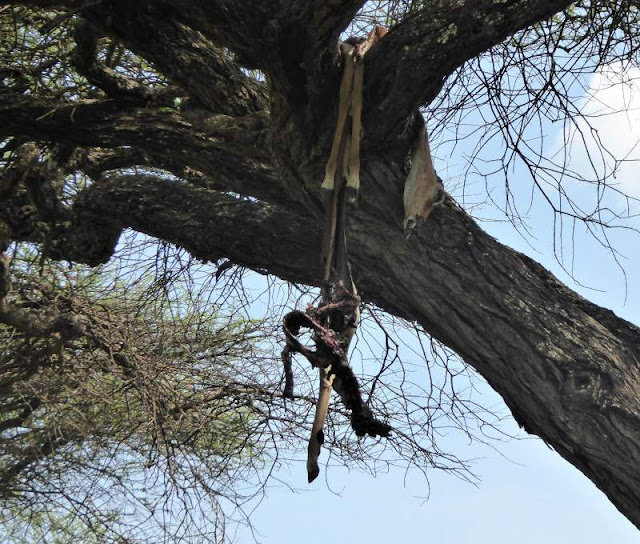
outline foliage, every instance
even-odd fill
[[[298,369],[295,400],[282,399],[282,371],[274,334],[278,315],[297,298],[316,295],[306,292],[267,290],[274,322],[249,318],[265,300],[249,287],[264,283],[256,279],[249,281],[228,270],[218,283],[212,266],[196,264],[182,252],[130,233],[110,266],[94,268],[52,262],[30,247],[17,247],[12,259],[11,311],[23,311],[42,322],[54,322],[58,316],[73,316],[83,333],[69,340],[60,331],[43,336],[0,324],[4,352],[0,361],[2,392],[0,403],[2,454],[0,458],[0,479],[5,527],[21,538],[36,542],[42,532],[50,539],[105,542],[131,538],[155,542],[163,532],[169,539],[226,538],[229,522],[249,523],[250,506],[260,499],[271,473],[304,449],[312,416],[314,372]],[[394,423],[394,436],[388,444],[357,440],[350,431],[348,416],[335,405],[326,433],[335,462],[374,472],[390,465],[411,466],[424,472],[430,465],[472,479],[465,462],[442,449],[437,440],[438,429],[456,429],[484,441],[497,419],[473,401],[473,392],[459,389],[469,378],[466,368],[444,353],[422,345],[431,354],[429,367],[412,362],[407,351],[403,357],[395,337],[406,325],[369,307],[354,361],[377,414]],[[387,338],[386,356],[380,361],[371,355],[382,332]],[[421,388],[427,372],[431,375],[431,392]]]
[[[0,361],[2,453],[0,457],[0,493],[5,501],[5,515],[10,516],[22,507],[42,522],[38,525],[55,531],[66,524],[46,520],[78,516],[68,530],[100,527],[112,537],[134,522],[141,523],[166,501],[178,499],[179,489],[194,488],[209,498],[200,502],[203,513],[213,517],[218,506],[216,497],[249,466],[261,463],[261,438],[253,432],[260,413],[246,400],[246,389],[253,386],[241,377],[250,364],[257,370],[272,363],[259,347],[265,324],[236,316],[222,317],[215,308],[191,297],[183,284],[176,282],[169,289],[159,280],[151,281],[144,270],[137,277],[109,268],[91,270],[83,267],[69,268],[39,257],[31,251],[19,251],[14,255],[10,299],[13,311],[25,311],[40,319],[69,314],[83,328],[82,336],[69,340],[60,332],[39,336],[4,325],[0,326],[3,349]],[[147,512],[126,513],[132,501]],[[135,495],[144,486],[150,490],[146,499]],[[57,515],[51,512],[53,496]]]

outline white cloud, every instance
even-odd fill
[[[609,66],[593,75],[582,102],[581,113],[587,118],[578,122],[578,126],[585,136],[586,145],[574,130],[571,135],[571,166],[578,172],[586,177],[607,178],[607,182],[629,196],[640,198],[640,68],[630,68],[624,72],[621,63]],[[602,152],[598,147],[597,138],[606,151]]]

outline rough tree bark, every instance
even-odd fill
[[[111,84],[109,99],[63,103],[52,98],[38,98],[0,87],[0,135],[61,143],[85,150],[64,167],[89,172],[97,181],[78,195],[73,206],[51,222],[51,252],[58,257],[93,264],[108,261],[122,228],[129,227],[183,246],[199,259],[212,260],[225,257],[238,264],[295,281],[318,286],[323,272],[318,258],[323,215],[319,189],[331,140],[339,73],[333,62],[336,39],[364,1],[297,0],[238,2],[234,0],[129,2],[116,0],[87,4],[75,1],[24,1],[19,4],[78,11],[95,34],[112,36],[146,59],[194,100],[190,111],[169,113],[151,106],[154,97],[137,98]],[[496,242],[450,199],[430,216],[424,229],[407,241],[402,235],[402,185],[407,172],[402,164],[409,148],[407,123],[417,106],[430,103],[454,68],[516,32],[569,6],[569,0],[433,0],[400,23],[366,56],[362,185],[358,205],[349,215],[348,242],[354,277],[361,296],[394,314],[418,322],[480,372],[503,398],[525,430],[537,435],[590,478],[635,525],[640,528],[640,400],[640,329],[578,296],[531,259]],[[11,227],[14,239],[41,241],[35,213],[16,215],[25,203],[8,201],[0,216]],[[171,181],[149,175],[99,177],[104,170],[137,165],[155,166],[170,171],[184,181]],[[267,77],[264,85],[245,75],[237,65],[260,69]],[[76,63],[89,71],[91,61],[79,54]]]

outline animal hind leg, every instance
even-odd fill
[[[340,88],[338,114],[335,132],[330,155],[325,168],[325,177],[320,188],[327,191],[332,191],[334,187],[340,149],[344,135],[347,119],[351,105],[351,97],[353,85],[354,67],[353,57],[354,51],[354,47],[347,44],[341,44],[343,54],[344,68],[342,80]]]
[[[334,375],[330,373],[330,367],[326,369],[319,368],[319,388],[318,399],[316,405],[316,409],[312,431],[308,446],[307,469],[309,483],[316,479],[319,474],[318,460],[324,439],[324,433],[323,428],[328,412],[328,408],[333,386]]]
[[[348,165],[347,184],[347,197],[348,201],[353,202],[357,197],[360,184],[359,171],[360,173],[360,142],[362,135],[362,125],[361,120],[363,95],[364,65],[363,61],[355,63],[353,79],[353,87],[351,95],[351,115],[352,121],[351,125],[350,144],[348,153],[348,157],[345,157],[345,164]]]

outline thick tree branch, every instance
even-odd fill
[[[33,445],[16,456],[20,461],[6,467],[0,474],[0,497],[6,498],[15,492],[11,489],[11,484],[16,477],[21,474],[37,461],[53,454],[59,449],[69,443],[84,438],[77,431],[64,429],[66,430],[57,430],[58,435],[49,435],[45,432],[39,432],[37,438],[35,435]],[[42,442],[35,442],[38,438]]]
[[[14,305],[8,300],[9,284],[9,274],[10,270],[8,257],[4,253],[0,253],[0,322],[16,329],[28,336],[48,337],[54,334],[59,335],[62,344],[67,340],[80,337],[84,332],[84,326],[72,313],[60,314],[53,316],[44,316],[34,312],[27,311]]]
[[[141,108],[122,109],[110,101],[88,101],[69,103],[38,99],[28,96],[0,93],[0,136],[22,136],[35,139],[69,143],[84,147],[110,147],[133,146],[148,159],[139,166],[157,166],[178,173],[186,168],[214,174],[208,177],[208,186],[262,199],[282,202],[291,195],[283,190],[283,182],[274,170],[267,140],[267,118],[262,114],[238,118],[221,115],[207,115],[203,112],[191,111],[182,115],[166,108],[155,109]],[[170,148],[171,158],[166,157]]]
[[[270,103],[275,127],[285,127],[293,117],[295,125],[313,124],[323,116],[325,104],[318,108],[313,103],[321,94],[309,84],[312,79],[325,90],[326,71],[333,70],[333,59],[338,36],[364,2],[360,0],[327,3],[308,0],[269,2],[238,3],[221,0],[206,3],[192,0],[176,2],[155,2],[133,11],[129,1],[117,0],[106,6],[98,5],[87,12],[92,22],[127,45],[132,50],[150,60],[168,77],[185,88],[189,94],[214,111],[235,115],[253,112],[265,107],[264,87],[238,70],[228,50],[233,51],[241,65],[260,69],[266,74],[271,92]],[[316,110],[311,119],[304,118],[307,104]]]
[[[150,176],[121,176],[94,184],[80,194],[72,210],[73,224],[63,251],[67,258],[91,264],[106,262],[113,252],[120,232],[127,227],[176,244],[185,248],[197,258],[214,261],[226,256],[237,264],[261,271],[266,263],[274,263],[275,268],[270,266],[271,273],[308,278],[309,263],[320,263],[319,249],[320,229],[318,224],[309,224],[309,218],[277,206],[217,193],[177,182]],[[297,235],[303,233],[301,240],[292,244]]]
[[[63,342],[67,340],[78,338],[84,333],[84,326],[73,314],[63,314],[53,317],[44,317],[32,312],[27,312],[3,300],[0,303],[0,322],[16,329],[28,336],[43,337],[48,337],[54,334],[58,334],[63,338]]]
[[[238,54],[242,63],[272,73],[282,64],[283,56],[298,59],[298,64],[304,59],[314,59],[328,49],[332,49],[340,34],[348,25],[365,2],[361,0],[341,0],[329,2],[318,0],[280,0],[268,2],[257,1],[240,3],[229,0],[218,0],[206,2],[195,0],[164,1],[165,9],[174,10],[175,17],[187,25],[201,32],[216,43],[232,50]]]
[[[86,12],[95,26],[112,35],[133,51],[150,61],[173,82],[179,84],[188,94],[213,112],[235,116],[247,115],[265,110],[268,102],[265,85],[246,75],[240,70],[228,51],[210,41],[201,33],[166,16],[160,7],[146,5],[133,12],[130,2],[123,2],[121,16],[117,16],[117,2],[106,11],[101,4]]]
[[[21,408],[20,413],[15,417],[1,421],[0,424],[0,435],[10,429],[15,429],[23,426],[25,422],[33,413],[36,410],[41,406],[42,400],[37,397],[32,397],[30,398],[25,398],[18,408]]]
[[[92,84],[103,90],[108,96],[120,102],[138,105],[144,105],[152,99],[154,93],[148,86],[131,80],[99,62],[97,58],[98,40],[99,36],[87,22],[83,21],[76,26],[75,35],[77,46],[74,51],[73,60],[76,69]]]
[[[388,33],[378,46],[374,47],[365,58],[366,72],[363,125],[369,138],[374,141],[396,136],[408,116],[420,106],[431,102],[440,90],[445,78],[466,61],[498,44],[517,31],[547,18],[569,6],[572,0],[511,0],[498,2],[494,0],[436,0],[425,3],[422,9],[408,16]]]
[[[264,69],[273,62],[279,63],[285,28],[289,30],[289,45],[294,45],[298,52],[304,50],[305,44],[301,41],[296,42],[298,36],[291,30],[303,20],[303,15],[309,11],[309,0],[291,2],[287,0],[278,0],[270,2],[257,1],[240,3],[229,0],[214,0],[205,2],[198,0],[163,1],[148,3],[132,14],[130,3],[125,0],[117,0],[110,3],[109,11],[122,21],[115,21],[115,26],[137,19],[143,22],[145,17],[150,21],[159,17],[177,20],[193,30],[201,33],[217,45],[233,51],[239,58],[241,64],[248,67]],[[99,5],[94,13],[105,13]]]
[[[323,0],[312,0],[312,17],[310,26],[317,44],[317,52],[322,48],[331,47],[336,41],[342,31],[346,28],[358,11],[366,2],[362,0],[343,0],[331,2],[327,2]]]

